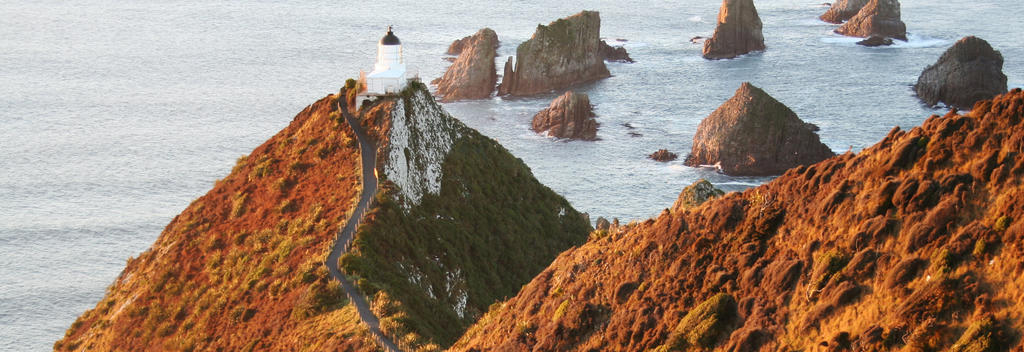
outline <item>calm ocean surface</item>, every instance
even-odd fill
[[[1024,8],[1008,0],[945,1],[903,0],[903,15],[911,41],[886,48],[863,48],[830,32],[835,27],[815,19],[826,10],[819,1],[757,1],[768,51],[734,60],[705,61],[689,37],[712,34],[719,1],[653,1],[642,3],[615,1],[504,2],[346,2],[300,1],[202,2],[85,0],[72,1],[0,1],[0,294],[0,351],[47,351],[79,314],[93,307],[130,258],[147,249],[170,219],[229,172],[236,160],[287,125],[306,105],[340,88],[344,80],[372,67],[376,42],[390,23],[403,42],[407,61],[425,81],[438,77],[449,63],[441,59],[448,44],[485,26],[495,29],[502,42],[498,67],[538,25],[587,9],[601,11],[603,36],[623,43],[637,63],[608,65],[614,77],[582,87],[596,106],[600,126],[598,142],[561,142],[541,137],[528,130],[530,118],[558,94],[447,104],[450,113],[502,144],[530,166],[538,178],[592,216],[644,219],[671,205],[681,188],[703,177],[731,191],[762,183],[768,179],[726,177],[710,171],[648,161],[646,155],[662,147],[686,156],[698,122],[731,96],[742,81],[750,81],[793,109],[802,119],[820,126],[820,138],[836,152],[856,151],[880,140],[894,125],[909,128],[944,110],[922,107],[910,89],[919,73],[962,35],[978,35],[1002,52],[1011,88],[1024,85],[1024,41],[1017,31]]]

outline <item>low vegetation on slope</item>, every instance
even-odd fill
[[[730,350],[828,350],[995,351],[1020,348],[1024,310],[1024,209],[1024,92],[1018,89],[992,100],[978,103],[970,113],[928,117],[922,126],[908,131],[893,129],[881,142],[858,153],[841,155],[810,166],[799,167],[760,187],[729,194],[696,207],[667,210],[654,219],[625,227],[562,254],[513,298],[494,307],[455,344],[453,350],[521,350],[548,351],[725,349]]]
[[[339,119],[334,96],[329,96],[304,109],[289,126],[249,154],[240,158],[231,173],[174,219],[151,248],[129,263],[95,308],[84,313],[67,331],[66,337],[54,344],[55,350],[203,350],[245,351],[250,350],[340,350],[361,351],[376,348],[352,306],[348,304],[336,281],[331,281],[323,263],[339,229],[354,206],[360,191],[358,146],[351,129]]]
[[[345,272],[358,278],[359,287],[372,298],[374,309],[382,319],[382,328],[400,344],[412,349],[435,350],[449,345],[493,303],[513,295],[562,251],[583,242],[591,226],[566,200],[538,182],[525,164],[494,141],[463,125],[438,109],[440,123],[453,126],[457,135],[441,164],[440,190],[436,194],[425,192],[416,204],[401,203],[399,185],[381,174],[383,190],[379,193],[377,205],[357,234],[352,252],[340,259]],[[423,111],[435,111],[433,99],[421,84],[415,83],[400,96],[383,99],[363,109],[363,117],[382,145],[394,141],[394,131],[400,128],[414,135],[426,127],[407,127],[391,125],[397,104],[404,104],[407,123],[411,126]],[[412,157],[411,164],[421,159]]]

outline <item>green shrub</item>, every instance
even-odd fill
[[[712,348],[721,340],[729,335],[734,328],[738,319],[737,303],[731,295],[724,293],[720,293],[706,300],[688,312],[671,333],[666,343],[669,351],[680,351],[687,350],[689,346],[698,346],[702,348]]]
[[[556,309],[552,316],[551,320],[554,322],[558,322],[564,315],[566,311],[568,308],[570,301],[568,300],[564,300]]]
[[[849,257],[845,254],[836,249],[832,249],[818,256],[816,264],[819,268],[815,270],[816,276],[813,285],[814,289],[818,290],[825,286],[834,275],[844,268],[849,260]]]
[[[267,176],[272,170],[272,166],[276,161],[273,159],[263,155],[256,165],[250,173],[249,178],[250,181]]]
[[[289,213],[298,210],[298,204],[292,199],[288,199],[284,201],[278,206],[278,210],[282,213]]]
[[[275,187],[279,192],[283,193],[287,193],[296,183],[296,181],[290,177],[280,177],[275,183]]]
[[[236,165],[234,166],[232,170],[232,174],[239,172],[239,171],[247,165],[248,157],[248,155],[241,155],[236,161]]]
[[[332,280],[327,282],[323,281],[319,281],[311,285],[301,294],[292,311],[291,316],[294,319],[303,319],[317,315],[344,305],[346,301],[345,296],[341,289],[340,284],[336,281]]]
[[[992,317],[987,317],[979,321],[974,322],[966,329],[957,342],[950,347],[949,351],[954,352],[990,352],[1006,350],[1001,330],[997,322]]]
[[[982,239],[978,239],[975,244],[972,252],[972,256],[980,258],[981,257],[986,253],[987,249],[987,242]]]
[[[1001,216],[996,220],[994,224],[993,229],[998,232],[1002,232],[1006,230],[1009,226],[1012,221],[1011,217],[1005,216]]]
[[[241,217],[245,213],[248,200],[248,194],[246,193],[236,192],[233,198],[232,202],[232,206],[231,217],[236,218]]]

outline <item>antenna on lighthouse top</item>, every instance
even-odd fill
[[[387,30],[390,34],[392,31],[392,29],[393,25],[389,25],[387,26]]]

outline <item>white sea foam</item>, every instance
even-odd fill
[[[913,33],[907,33],[908,41],[906,41],[894,40],[893,48],[919,48],[942,47],[950,45],[952,41],[944,39],[931,37],[924,35],[920,35]]]
[[[944,39],[931,37],[923,35],[919,35],[912,33],[907,33],[908,41],[897,40],[893,40],[893,45],[889,46],[877,47],[880,48],[914,49],[919,48],[941,47],[949,45],[952,41]],[[864,40],[864,38],[844,36],[831,32],[828,37],[819,38],[822,43],[833,44],[845,46],[856,46],[859,41]]]

